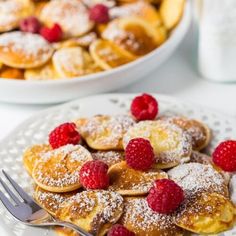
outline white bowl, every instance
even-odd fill
[[[120,88],[139,80],[162,64],[175,50],[182,40],[186,33],[191,20],[191,12],[190,3],[187,2],[182,19],[167,41],[162,45],[147,55],[130,63],[111,70],[72,79],[64,79],[53,81],[29,81],[9,79],[10,80],[0,79],[0,101],[16,103],[37,104],[56,103],[70,100],[87,95],[110,91]]]

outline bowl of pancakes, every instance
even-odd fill
[[[22,0],[8,0],[0,2],[0,100],[17,103],[55,103],[73,99],[80,96],[108,91],[120,88],[140,79],[158,67],[172,54],[183,38],[188,28],[191,19],[190,3],[184,0],[152,0],[148,1],[130,0],[56,0],[44,1]],[[22,21],[32,16],[37,18],[42,27],[52,27],[57,23],[62,30],[62,37],[55,42],[51,42],[40,33],[23,32],[20,26]],[[106,6],[109,18],[106,23],[99,23],[91,19],[91,10],[98,5]]]

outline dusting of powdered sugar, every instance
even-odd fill
[[[68,36],[77,36],[85,33],[89,30],[90,30],[93,25],[89,18],[89,15],[88,10],[84,4],[80,1],[76,0],[52,0],[45,6],[41,13],[41,19],[45,22],[49,22],[58,23],[62,26],[64,33]]]
[[[229,186],[230,192],[230,196],[232,201],[236,206],[236,174],[235,174],[231,177]]]
[[[78,206],[79,207],[75,206],[74,209],[75,210],[79,213],[81,213],[77,211],[82,211],[89,212],[93,211],[94,207],[98,206],[102,209],[99,213],[99,217],[102,222],[113,222],[116,211],[118,210],[122,212],[123,206],[123,198],[117,193],[111,191],[99,190],[94,190],[96,191],[89,190],[91,191],[86,191],[79,193],[75,196],[75,201]]]
[[[48,206],[51,210],[51,211],[55,212],[60,209],[62,204],[66,201],[66,202],[70,202],[73,200],[74,196],[69,194],[61,193],[63,194],[58,193],[54,193],[45,191],[38,189],[40,190],[36,190],[36,193],[35,191],[34,196],[38,202],[47,208]]]
[[[77,127],[80,133],[86,137],[88,137],[94,139],[93,141],[99,145],[115,147],[120,143],[123,137],[124,133],[126,133],[130,126],[132,126],[134,123],[133,119],[129,116],[125,115],[118,115],[114,116],[95,116],[91,118],[88,119],[85,125],[79,126]]]
[[[47,42],[47,41],[37,34],[25,33],[17,31],[15,32],[5,33],[0,36],[0,46],[2,51],[6,52],[6,53],[11,51],[17,53],[22,53],[23,56],[27,58],[35,58],[35,60],[46,60],[52,53],[52,48]]]
[[[40,157],[40,161],[35,170],[35,175],[38,181],[49,186],[58,187],[68,186],[74,184],[79,183],[79,171],[83,164],[88,161],[93,159],[91,155],[83,146],[79,145],[74,145],[68,144],[57,149],[44,153],[42,153]],[[50,168],[47,163],[50,163],[51,167],[54,172],[51,171],[46,168]],[[74,164],[70,167],[67,165],[67,161]],[[53,167],[51,162],[52,158],[54,159]]]
[[[185,192],[187,196],[190,195],[194,195],[200,192],[205,192],[203,191],[212,192],[216,192],[221,194],[224,193],[226,187],[225,185],[225,181],[222,175],[215,170],[214,169],[211,165],[206,165],[198,163],[187,163],[178,166],[168,171],[168,176],[169,174],[170,179],[174,180],[177,184],[181,186]]]
[[[122,161],[123,159],[124,161],[124,154],[123,152],[113,151],[99,151],[92,153],[92,156],[94,160],[99,160],[104,162],[109,166],[111,166]]]
[[[18,15],[20,15],[20,11],[22,10],[23,5],[21,2],[14,0],[8,0],[6,1],[0,1],[0,28],[3,27],[3,28],[6,27],[6,28],[11,25],[17,23],[18,20],[19,22]]]
[[[131,225],[135,228],[141,229],[144,231],[149,230],[154,228],[161,229],[169,229],[173,224],[173,220],[171,215],[155,213],[148,205],[148,204],[145,198],[135,198],[133,199],[129,199],[125,201],[124,212],[122,218],[122,223],[126,224]]]

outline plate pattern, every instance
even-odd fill
[[[81,99],[62,105],[51,108],[37,114],[20,125],[10,134],[4,139],[0,145],[0,167],[10,173],[15,180],[27,191],[31,193],[33,181],[23,169],[22,158],[22,154],[26,147],[38,143],[46,142],[45,141],[50,130],[57,125],[66,121],[72,121],[79,117],[86,116],[91,116],[97,114],[113,114],[128,113],[131,99],[136,95],[133,94],[108,94]],[[211,154],[213,148],[222,140],[236,138],[236,122],[234,119],[208,109],[180,101],[173,98],[161,95],[155,95],[159,102],[159,109],[161,114],[178,114],[204,121],[213,130],[213,139],[206,151]],[[27,227],[15,221],[1,204],[0,206],[0,232],[4,232],[3,236],[29,236],[33,234],[36,236],[49,236],[56,235],[51,231]],[[218,235],[221,236],[236,236],[236,228],[232,230]]]

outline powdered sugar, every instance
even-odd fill
[[[214,170],[212,166],[210,165],[205,165],[198,163],[186,163],[188,164],[183,164],[178,166],[174,168],[169,171],[168,172],[169,177],[172,179],[184,189],[187,196],[191,195],[191,196],[196,194],[197,193],[206,191],[209,192],[214,192],[221,193],[225,194],[225,190],[226,188],[224,179],[221,174]]]
[[[123,160],[124,160],[124,153],[116,151],[99,151],[92,153],[92,156],[94,160],[100,160],[104,162],[109,166],[111,166]]]
[[[24,33],[17,31],[16,32],[12,32],[3,34],[0,36],[0,47],[3,52],[12,52],[22,54],[22,56],[29,59],[42,60],[42,61],[47,59],[52,53],[52,49],[50,45],[41,36],[34,34],[28,33]]]
[[[90,30],[93,25],[91,21],[89,19],[88,9],[83,5],[81,1],[75,0],[53,0],[48,4],[46,5],[41,14],[41,18],[44,22],[48,22],[59,23],[63,29],[64,33],[68,36],[76,36],[81,35],[85,33],[89,30]]]
[[[0,1],[0,28],[2,27],[7,29],[8,31],[8,28],[11,29],[12,24],[14,27],[17,22],[18,24],[19,19],[18,15],[20,15],[20,11],[22,10],[23,4],[18,1],[14,0],[10,0],[6,1]]]
[[[118,115],[116,116],[95,116],[91,118],[89,118],[86,124],[78,127],[79,131],[85,138],[88,137],[93,140],[93,142],[99,145],[104,146],[110,146],[111,150],[112,148],[113,147],[117,147],[121,141],[124,134],[128,129],[128,128],[134,124],[134,122],[131,117],[124,115]]]
[[[125,203],[124,212],[122,220],[122,223],[126,224],[131,224],[134,228],[138,229],[142,229],[143,231],[150,230],[154,228],[161,229],[166,229],[170,228],[173,224],[173,220],[171,216],[172,215],[167,215],[155,213],[148,205],[148,204],[145,198],[136,198],[132,199],[128,199]]]

